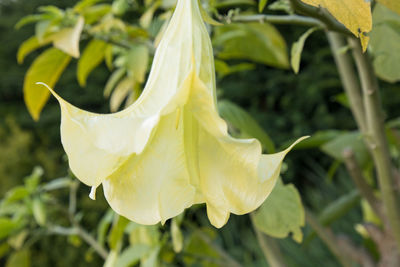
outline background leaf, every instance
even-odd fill
[[[255,138],[259,140],[265,150],[269,153],[275,153],[275,147],[273,142],[269,136],[251,116],[244,110],[240,107],[233,103],[228,101],[221,101],[218,103],[218,107],[220,115],[232,125],[236,128],[241,131],[241,137],[246,138]]]
[[[301,36],[295,43],[293,43],[291,50],[291,64],[292,68],[296,74],[299,72],[300,63],[301,55],[303,50],[304,44],[306,40],[317,28],[316,29],[315,27],[308,30],[304,33]]]
[[[64,70],[72,58],[56,48],[49,48],[36,58],[28,70],[25,77],[23,90],[25,103],[32,117],[36,120],[38,120],[42,109],[49,98],[50,92],[45,87],[35,84],[38,82],[42,82],[53,88]]]
[[[213,45],[220,49],[217,53],[217,57],[224,59],[244,59],[254,61],[259,63],[281,68],[285,68],[289,67],[286,43],[281,34],[277,31],[275,27],[267,23],[250,23],[236,24],[232,24],[220,26],[215,28],[215,34],[213,40]]]
[[[106,49],[108,45],[104,42],[100,40],[93,39],[86,47],[81,56],[78,62],[77,75],[78,81],[81,86],[86,86],[86,81],[88,76],[92,71],[95,68],[102,62],[105,56]]]
[[[392,83],[400,80],[400,53],[394,51],[400,51],[400,15],[395,13],[384,6],[376,3],[373,13],[374,26],[370,35],[371,37],[370,45],[374,55],[374,59],[373,63],[375,71],[379,78]],[[395,23],[399,24],[394,27],[391,26]]]
[[[279,180],[270,195],[257,211],[254,214],[255,224],[258,229],[267,234],[273,237],[280,238],[288,237],[289,233],[293,233],[292,238],[297,242],[301,243],[303,235],[301,228],[305,223],[305,218],[304,209],[302,205],[300,196],[293,184],[285,185]]]
[[[268,2],[268,0],[259,0],[258,11],[261,13],[264,9],[266,5]]]
[[[12,254],[11,255],[7,261],[5,267],[30,267],[31,265],[30,258],[30,254],[29,250],[25,249],[23,250],[17,251]]]

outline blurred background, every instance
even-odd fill
[[[38,121],[34,121],[27,110],[23,98],[24,77],[31,63],[45,48],[40,48],[27,56],[22,64],[17,63],[16,55],[20,44],[34,34],[36,25],[30,24],[15,30],[16,23],[24,16],[37,13],[39,6],[53,5],[63,9],[74,6],[77,1],[45,0],[0,0],[0,198],[4,199],[12,195],[22,202],[12,207],[23,219],[23,223],[9,231],[9,225],[0,225],[0,266],[102,266],[104,261],[94,248],[79,234],[50,229],[50,225],[68,226],[70,222],[68,208],[71,204],[71,182],[76,188],[76,211],[74,215],[80,226],[97,240],[103,245],[113,224],[108,206],[101,192],[97,192],[97,201],[88,199],[89,188],[75,183],[68,167],[67,160],[61,145],[59,132],[60,114],[58,103],[52,97],[44,108]],[[325,208],[342,197],[353,198],[329,223],[335,233],[346,233],[356,244],[362,244],[374,251],[373,244],[356,231],[356,225],[364,220],[361,206],[354,194],[354,187],[343,165],[319,146],[339,133],[355,131],[356,126],[346,102],[342,87],[324,31],[317,31],[308,38],[302,56],[300,73],[296,74],[287,66],[277,68],[244,59],[223,59],[231,65],[247,62],[249,66],[226,75],[217,67],[217,84],[219,100],[223,103],[233,102],[251,115],[270,136],[277,148],[285,147],[290,140],[306,135],[321,136],[320,143],[301,145],[287,156],[282,180],[294,184],[300,193],[303,205],[320,215]],[[227,225],[218,231],[209,224],[203,205],[187,210],[179,232],[183,235],[184,252],[175,254],[169,233],[170,221],[164,226],[156,226],[156,234],[148,234],[160,248],[156,263],[166,266],[220,266],[218,253],[212,245],[216,244],[244,266],[267,266],[259,245],[249,217],[232,215]],[[103,62],[91,73],[84,88],[79,85],[76,76],[77,60],[73,59],[56,85],[57,90],[66,100],[83,109],[101,113],[110,112],[109,99],[103,96],[103,89],[109,78],[111,72]],[[336,266],[340,265],[317,236],[311,234],[310,226],[305,226],[303,243],[297,243],[290,237],[275,240],[288,266]],[[387,121],[400,117],[400,84],[380,81]],[[40,193],[34,190],[21,196],[11,190],[19,186],[47,185],[58,178],[68,178],[68,188],[61,187],[54,191],[41,188]],[[308,28],[300,26],[276,25],[278,30],[288,45],[294,43]],[[120,17],[126,22],[134,24],[145,9],[130,3],[132,8]],[[220,14],[227,14],[230,9],[240,8],[244,10],[253,8],[253,1],[240,1],[219,9]],[[208,236],[204,239],[196,239],[195,233],[201,229]],[[0,222],[10,211],[0,209]],[[80,45],[82,50],[89,41],[84,39]],[[212,240],[212,244],[204,242],[207,238]],[[217,56],[219,46],[215,46]]]

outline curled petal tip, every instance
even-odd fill
[[[90,192],[89,196],[92,200],[96,200],[96,191],[97,187],[96,186],[92,186]]]
[[[45,83],[41,82],[36,82],[36,85],[41,85],[47,88],[51,93],[58,101],[62,100],[62,98],[49,86]]]

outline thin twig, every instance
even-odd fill
[[[87,232],[81,227],[79,226],[75,226],[77,231],[77,234],[88,244],[104,259],[107,259],[108,255],[108,251],[103,247]]]
[[[377,170],[377,174],[383,202],[390,226],[397,243],[400,252],[400,213],[399,200],[395,190],[394,168],[391,161],[388,143],[385,131],[384,118],[384,114],[381,105],[378,82],[367,53],[363,53],[359,42],[354,38],[349,38],[349,43],[352,48],[353,54],[361,81],[368,131],[365,139],[369,146]]]
[[[188,222],[185,223],[191,230],[197,234],[200,239],[201,239],[216,251],[226,263],[226,266],[235,267],[243,267],[242,265],[233,258],[222,248],[213,242],[212,241],[206,234]]]
[[[375,263],[371,256],[364,247],[358,247],[346,236],[341,236],[341,235],[337,237],[338,243],[340,245],[342,249],[346,251],[349,256],[350,257],[356,262],[360,264],[361,266],[366,267],[373,267],[377,265]]]
[[[48,228],[48,232],[52,234],[63,235],[68,236],[73,235],[77,235],[79,236],[89,245],[105,260],[108,256],[108,252],[101,246],[99,244],[93,237],[82,228],[78,226],[76,226],[72,228],[68,228],[60,226],[53,226]]]
[[[52,228],[52,232],[57,231],[57,233],[62,234],[62,230],[65,231],[65,235],[75,234],[78,235],[89,245],[104,259],[108,258],[108,253],[106,249],[99,244],[89,233],[80,226],[79,222],[75,218],[77,198],[77,192],[80,182],[76,180],[72,182],[70,187],[69,202],[68,215],[73,228],[64,228],[60,227]]]
[[[259,21],[265,22],[263,21],[268,22],[274,24],[288,24],[295,25],[310,26],[325,27],[325,25],[318,20],[313,18],[303,16],[295,15],[271,15],[261,14],[257,14],[255,15],[238,15],[233,17],[231,21],[238,22],[261,22]]]
[[[322,226],[312,213],[312,212],[306,209],[305,208],[306,220],[307,222],[313,229],[325,244],[326,244],[328,248],[335,256],[342,265],[346,267],[350,267],[352,266],[351,262],[353,262],[351,260],[345,253],[341,248],[337,241],[337,240],[333,233],[330,229],[323,226]]]
[[[344,150],[343,155],[347,169],[350,175],[360,192],[367,201],[376,214],[377,214],[384,223],[386,220],[384,213],[382,211],[382,206],[380,201],[376,198],[372,189],[368,184],[365,179],[359,166],[352,150],[348,148]]]
[[[328,13],[323,9],[311,6],[303,3],[299,0],[290,0],[292,7],[295,11],[299,13],[313,18],[318,20],[324,24],[325,24],[327,29],[347,35],[352,35],[352,33],[340,23],[331,15]]]
[[[284,263],[284,259],[279,248],[275,242],[269,238],[259,230],[257,228],[254,221],[254,216],[251,212],[250,216],[254,231],[255,231],[257,240],[266,260],[270,267],[282,267],[287,265]]]

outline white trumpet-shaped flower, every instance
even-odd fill
[[[216,107],[215,72],[211,43],[200,13],[198,0],[178,0],[175,11],[157,49],[147,83],[141,96],[135,103],[121,112],[104,115],[87,112],[73,106],[65,101],[50,89],[59,101],[62,112],[61,131],[62,143],[68,156],[71,170],[84,183],[93,188],[91,196],[94,196],[95,188],[102,184],[107,201],[116,212],[138,223],[145,224],[154,224],[165,221],[179,214],[185,209],[196,203],[206,203],[208,218],[214,226],[221,227],[227,222],[230,213],[243,214],[250,212],[260,206],[272,190],[279,174],[283,158],[290,149],[271,155],[262,154],[260,143],[254,139],[235,139],[228,135],[226,123],[219,117]]]

